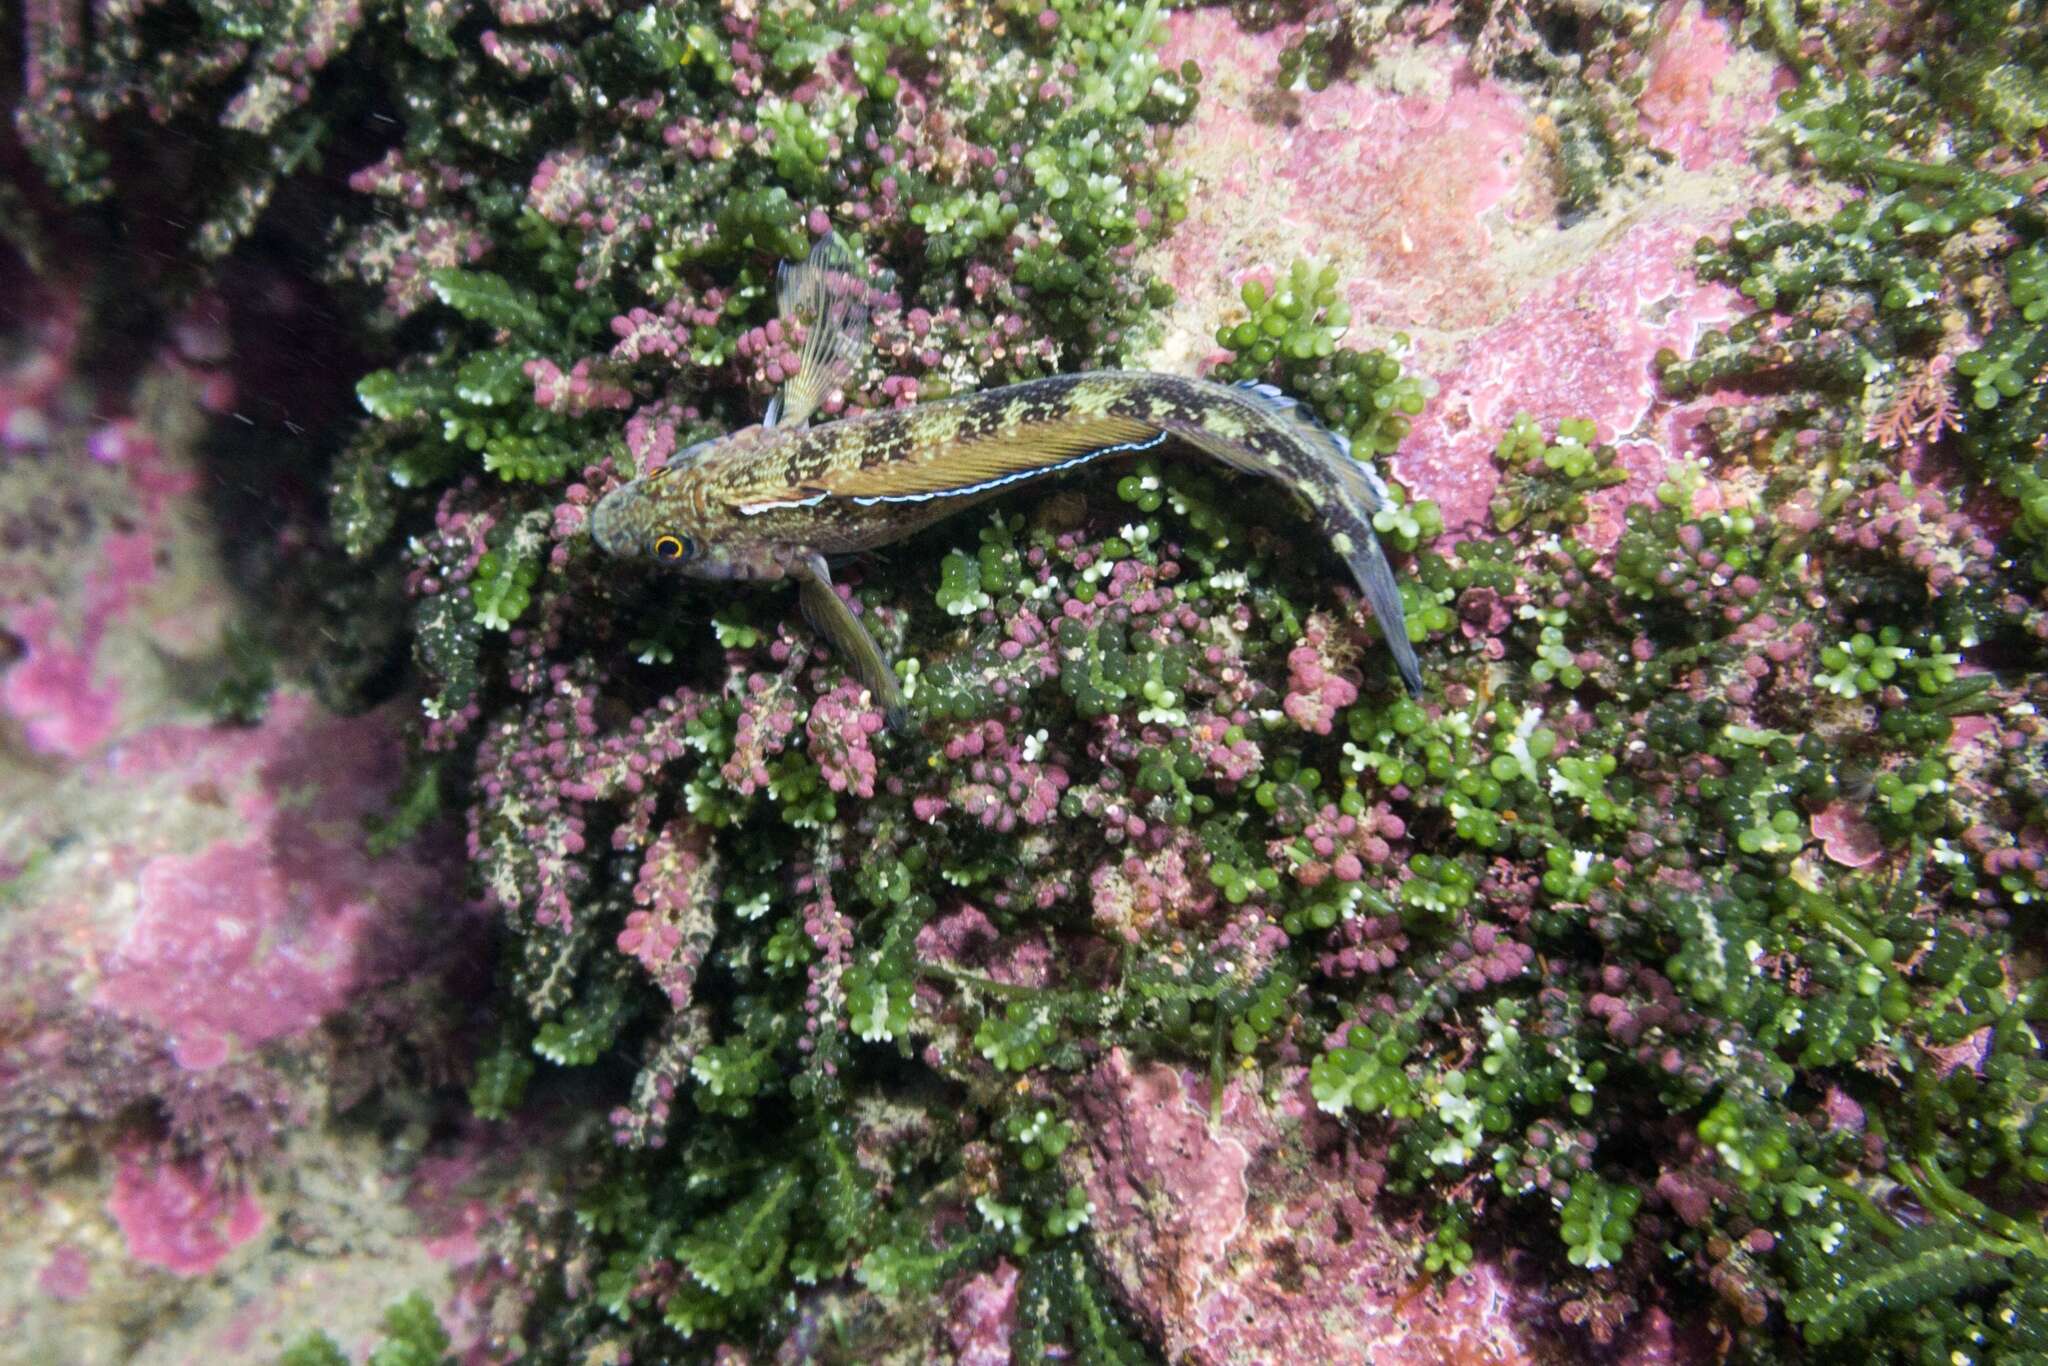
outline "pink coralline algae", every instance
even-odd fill
[[[627,364],[653,355],[668,359],[689,355],[691,333],[694,328],[716,326],[730,298],[726,290],[713,286],[700,293],[681,286],[663,302],[658,313],[638,306],[612,318],[609,327],[618,340],[609,354],[616,361]],[[743,355],[746,351],[748,334],[743,334],[739,345]]]
[[[1328,617],[1313,613],[1306,625],[1302,643],[1289,653],[1290,686],[1281,707],[1284,713],[1301,729],[1325,736],[1331,733],[1336,716],[1358,699],[1358,685],[1343,672],[1344,664],[1336,655],[1337,636]]]
[[[649,781],[686,752],[683,732],[704,702],[687,690],[665,697],[645,714],[633,717],[624,730],[600,736],[593,688],[565,665],[540,665],[569,605],[559,598],[548,605],[546,621],[537,632],[514,631],[511,641],[536,662],[521,671],[522,683],[535,694],[526,707],[490,727],[480,749],[478,786],[485,800],[470,810],[469,853],[483,872],[486,891],[499,907],[532,906],[539,924],[570,926],[572,898],[589,874],[579,857],[586,849],[586,804],[622,796],[629,799],[627,818],[612,831],[613,847],[623,849],[650,838],[661,789]]]
[[[1661,398],[1652,360],[1662,347],[1689,353],[1701,332],[1735,318],[1740,298],[1724,286],[1699,284],[1690,273],[1687,253],[1701,230],[1719,225],[1698,219],[1667,218],[1634,225],[1607,253],[1565,274],[1467,345],[1453,365],[1439,372],[1440,392],[1391,461],[1395,474],[1438,502],[1447,528],[1456,533],[1487,527],[1498,474],[1491,458],[1499,435],[1519,412],[1576,414],[1591,418],[1616,447],[1630,482],[1588,499],[1594,518],[1578,535],[1590,545],[1605,547],[1620,534],[1622,506],[1647,497],[1663,475],[1667,434],[1645,428],[1669,404]]]
[[[76,641],[66,641],[54,606],[35,603],[7,617],[5,627],[26,644],[24,658],[0,680],[0,706],[21,723],[26,742],[45,753],[76,754],[88,752],[103,742],[115,728],[118,694],[114,685],[95,683],[92,661],[102,628],[99,622],[87,622]]]
[[[1451,947],[1450,976],[1466,991],[1479,992],[1488,986],[1504,983],[1520,976],[1528,970],[1534,960],[1534,949],[1524,942],[1504,935],[1492,925],[1482,924],[1474,927],[1468,939],[1457,940]]]
[[[1342,979],[1391,969],[1411,945],[1399,915],[1360,915],[1344,919],[1337,928],[1335,945],[1320,957],[1321,969],[1333,978]]]
[[[1201,923],[1213,911],[1218,897],[1204,879],[1192,878],[1190,868],[1201,866],[1202,858],[1194,838],[1181,834],[1173,844],[1144,855],[1128,854],[1119,862],[1104,862],[1090,875],[1090,894],[1094,922],[1099,929],[1134,943],[1162,927]]]
[[[1982,853],[1987,871],[1993,875],[2011,879],[2018,885],[2031,887],[2036,894],[2048,895],[2048,831],[2032,825],[2015,834],[1980,826],[1964,830],[1965,844]]]
[[[1980,520],[1950,508],[1942,490],[1891,481],[1846,499],[1826,530],[1836,541],[1868,551],[1888,551],[1924,576],[1930,594],[1937,596],[1975,584],[1997,581],[1997,550],[1992,536]]]
[[[70,377],[70,357],[77,344],[83,320],[83,298],[76,293],[38,290],[27,293],[22,306],[10,319],[21,355],[0,372],[0,451],[13,452],[46,449],[54,435],[53,410],[63,402],[63,390]],[[10,287],[22,287],[26,282],[9,279]]]
[[[1701,170],[1717,162],[1735,160],[1744,154],[1748,138],[1763,127],[1775,112],[1774,95],[1790,81],[1791,72],[1760,62],[1740,63],[1728,18],[1707,14],[1697,0],[1666,6],[1648,49],[1649,68],[1636,107],[1642,129],[1653,145],[1675,155],[1686,170]]]
[[[53,1249],[48,1260],[37,1275],[37,1288],[57,1300],[74,1301],[84,1298],[91,1290],[91,1267],[86,1252],[74,1243],[63,1243]]]
[[[976,962],[998,942],[999,936],[994,925],[983,912],[969,904],[935,918],[920,929],[915,942],[919,957],[934,961],[968,963]]]
[[[296,21],[281,39],[264,44],[253,56],[254,73],[220,118],[223,126],[249,132],[267,132],[311,97],[314,76],[348,46],[363,25],[365,6],[358,2],[310,4],[295,9]]]
[[[39,327],[16,321],[0,376],[0,885],[0,1155],[11,1192],[0,1249],[23,1285],[4,1318],[24,1360],[112,1360],[137,1350],[134,1303],[160,1304],[167,1275],[199,1282],[174,1289],[179,1313],[150,1320],[147,1347],[163,1359],[221,1359],[194,1346],[197,1336],[273,1358],[284,1327],[333,1318],[298,1315],[255,1329],[256,1311],[222,1302],[274,1228],[302,1244],[333,1235],[334,1214],[277,1177],[287,1139],[393,1085],[456,1080],[460,1003],[481,969],[467,907],[447,878],[455,850],[432,828],[387,861],[369,858],[365,822],[388,814],[406,761],[400,728],[390,710],[338,721],[297,693],[272,693],[266,720],[246,728],[195,724],[194,682],[213,672],[231,605],[195,451],[205,409],[231,402],[238,383],[211,367],[252,350],[250,322],[207,294],[176,315],[131,392],[77,366],[76,301],[30,294],[0,259],[0,272]],[[277,537],[271,552],[290,554],[306,529],[283,504],[248,535]],[[350,1292],[386,1299],[357,1278]]]
[[[166,1031],[181,1063],[196,1070],[220,1065],[239,1050],[305,1032],[367,984],[395,975],[399,921],[436,889],[439,879],[413,863],[373,860],[363,848],[363,820],[382,809],[401,758],[396,734],[381,716],[336,720],[319,715],[309,701],[279,695],[261,727],[228,737],[202,728],[170,727],[153,731],[121,747],[108,760],[108,778],[127,784],[203,784],[233,817],[238,833],[192,853],[158,853],[139,868],[137,914],[113,952],[95,998],[107,1009]]]
[[[1042,987],[1047,984],[1051,957],[1043,936],[1037,933],[1003,936],[984,912],[972,905],[964,905],[921,927],[914,942],[918,959],[952,968],[968,968],[983,972],[992,980],[1012,985]]]
[[[1744,160],[1747,141],[1772,115],[1777,65],[1735,47],[1727,22],[1690,1],[1666,7],[1640,59],[1642,136],[1678,161],[1610,231],[1532,262],[1528,245],[1558,214],[1557,170],[1542,149],[1557,136],[1549,114],[1536,115],[1502,81],[1474,74],[1475,55],[1447,24],[1421,42],[1399,37],[1405,84],[1399,94],[1358,81],[1275,94],[1265,84],[1286,34],[1245,35],[1222,12],[1180,12],[1169,21],[1168,62],[1191,56],[1210,74],[1196,118],[1176,143],[1176,157],[1208,187],[1165,248],[1161,271],[1182,294],[1174,316],[1185,326],[1163,362],[1194,365],[1216,359],[1207,338],[1238,285],[1299,254],[1328,259],[1351,284],[1345,299],[1372,341],[1417,328],[1412,365],[1439,386],[1390,468],[1419,495],[1436,501],[1453,536],[1486,527],[1498,473],[1491,456],[1499,433],[1518,412],[1588,416],[1618,449],[1631,481],[1592,499],[1593,520],[1580,537],[1602,548],[1619,535],[1621,507],[1648,494],[1663,474],[1663,452],[1697,448],[1693,428],[1722,394],[1681,405],[1660,398],[1652,360],[1664,346],[1687,355],[1703,331],[1731,322],[1743,305],[1733,290],[1694,279],[1688,253],[1700,234],[1720,231],[1742,209],[1729,187],[1759,180]],[[1711,183],[1693,172],[1729,172]],[[1288,130],[1276,153],[1275,126]]]
[[[422,216],[415,224],[401,227],[382,221],[365,230],[350,250],[350,260],[364,278],[380,282],[384,291],[384,305],[393,318],[401,320],[432,301],[428,275],[436,269],[474,265],[488,254],[492,242],[466,211],[457,210],[442,214]]]
[[[639,470],[661,469],[678,448],[678,428],[699,420],[699,414],[693,406],[665,400],[641,406],[626,422],[625,442]]]
[[[121,622],[157,578],[158,536],[147,528],[107,535],[97,544],[97,560],[84,575],[74,604],[50,598],[11,601],[0,582],[0,626],[22,642],[23,655],[0,679],[0,710],[15,718],[30,746],[49,754],[72,756],[87,754],[104,743],[120,728],[121,688],[100,665],[100,651],[111,629]],[[151,461],[145,451],[134,456],[138,466]]]
[[[1729,1199],[1733,1194],[1733,1188],[1709,1175],[1710,1169],[1694,1166],[1682,1166],[1664,1172],[1656,1181],[1656,1191],[1683,1223],[1695,1227],[1705,1224],[1710,1217],[1715,1201]],[[1859,1126],[1862,1118],[1860,1112],[1856,1116]]]
[[[1812,815],[1811,824],[1813,835],[1822,842],[1825,854],[1836,863],[1853,868],[1868,866],[1883,857],[1884,847],[1880,833],[1863,816],[1856,804],[1836,800]]]
[[[879,763],[871,747],[873,739],[883,728],[884,716],[863,701],[864,691],[856,681],[849,678],[815,701],[806,725],[809,752],[831,790],[869,799],[874,796]]]
[[[1061,794],[1071,780],[1064,767],[1028,757],[1029,743],[1000,721],[989,720],[965,729],[948,740],[944,755],[956,768],[941,774],[929,790],[913,796],[913,811],[923,820],[936,822],[951,808],[965,813],[984,827],[1006,833],[1025,827],[1046,825],[1053,817]]]
[[[1442,1286],[1415,1280],[1413,1250],[1369,1204],[1381,1180],[1378,1168],[1351,1149],[1340,1128],[1302,1099],[1275,1108],[1235,1082],[1225,1089],[1220,1122],[1212,1125],[1204,1089],[1166,1065],[1137,1066],[1116,1049],[1085,1079],[1075,1100],[1085,1138],[1068,1152],[1072,1170],[1093,1203],[1091,1222],[1106,1274],[1173,1360],[1200,1366],[1283,1361],[1431,1365],[1448,1361],[1519,1363],[1537,1359],[1507,1280],[1484,1260]]]
[[[543,358],[527,361],[521,371],[533,384],[534,406],[556,413],[579,415],[602,409],[624,409],[631,406],[631,396],[627,389],[599,373],[591,358],[578,359],[566,373],[554,361]]]
[[[1981,1077],[1992,1044],[1994,1031],[1987,1026],[1949,1045],[1928,1045],[1927,1050],[1933,1061],[1936,1076],[1946,1077],[1961,1068]]]
[[[1005,1366],[1012,1361],[1010,1338],[1014,1325],[1019,1269],[1007,1259],[998,1259],[993,1269],[967,1278],[951,1294],[946,1331],[954,1349],[956,1366]]]
[[[265,1224],[265,1213],[254,1196],[246,1191],[224,1195],[189,1166],[130,1155],[123,1157],[107,1207],[126,1238],[131,1257],[184,1276],[202,1275],[215,1269],[229,1254],[257,1236]]]
[[[689,1006],[698,968],[713,935],[717,861],[709,849],[708,830],[685,818],[670,822],[648,848],[632,895],[638,908],[630,913],[616,941],[619,950],[637,960],[678,1011]]]
[[[30,296],[43,321],[25,360],[0,373],[0,641],[0,723],[39,754],[63,759],[88,755],[136,723],[152,705],[164,655],[186,658],[216,647],[226,596],[212,576],[175,578],[165,572],[166,562],[196,558],[194,530],[182,509],[200,483],[193,460],[129,417],[98,417],[99,405],[72,372],[80,336],[76,298]],[[161,368],[191,382],[191,398],[204,402],[220,377],[201,366],[218,358],[220,324],[203,301],[188,310],[158,359]],[[179,422],[191,411],[170,404]]]
[[[1386,865],[1396,854],[1392,842],[1403,839],[1407,825],[1383,801],[1355,816],[1343,812],[1334,804],[1325,804],[1304,827],[1299,839],[1274,840],[1267,849],[1275,866],[1287,869],[1303,886],[1317,886],[1330,876],[1347,883],[1361,881],[1368,868]]]
[[[1624,1047],[1637,1048],[1639,1059],[1647,1064],[1659,1060],[1668,1037],[1688,1035],[1700,1027],[1700,1016],[1684,1008],[1668,978],[1651,968],[1638,967],[1631,971],[1612,964],[1602,969],[1596,991],[1587,998],[1586,1013],[1603,1021],[1611,1037]],[[1643,1043],[1646,1034],[1651,1042]]]
[[[746,680],[747,702],[738,719],[732,756],[723,767],[721,776],[742,796],[767,788],[770,781],[769,760],[785,751],[800,724],[800,706],[794,683],[795,668],[787,665],[781,674],[755,673]]]
[[[798,1046],[807,1053],[819,1047],[821,1028],[837,1035],[845,1031],[845,991],[843,980],[853,950],[855,921],[841,906],[831,887],[831,879],[815,866],[798,877],[794,890],[805,899],[800,908],[804,935],[819,956],[808,968],[808,983],[804,1000],[804,1028]],[[824,1066],[828,1074],[836,1070],[837,1062],[828,1058]]]
[[[493,1189],[492,1174],[531,1137],[513,1125],[509,1130],[470,1120],[450,1149],[422,1158],[411,1170],[404,1200],[424,1235],[423,1248],[433,1257],[459,1266],[474,1263],[483,1255],[480,1234],[496,1214],[493,1203],[482,1196]]]
[[[1461,73],[1455,50],[1441,43],[1425,50],[1437,88],[1414,94],[1398,94],[1355,83],[1334,83],[1323,91],[1274,93],[1267,86],[1285,40],[1281,33],[1246,34],[1226,11],[1185,11],[1171,16],[1163,59],[1168,66],[1193,58],[1210,77],[1192,124],[1175,143],[1176,161],[1204,179],[1207,188],[1170,241],[1166,277],[1186,292],[1207,293],[1232,266],[1308,253],[1333,259],[1354,284],[1349,301],[1360,315],[1391,326],[1426,318],[1435,326],[1468,327],[1494,318],[1513,279],[1494,255],[1496,233],[1508,219],[1548,213],[1550,193],[1531,157],[1531,115],[1506,85]]]

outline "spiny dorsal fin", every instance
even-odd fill
[[[868,279],[835,233],[821,239],[801,264],[785,262],[778,269],[778,313],[786,326],[802,325],[804,337],[798,373],[785,381],[781,394],[771,405],[764,426],[803,426],[832,391],[848,384],[867,356],[870,300],[887,286]]]

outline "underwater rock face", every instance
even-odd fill
[[[1198,335],[1213,330],[1217,303],[1239,283],[1224,274],[1240,262],[1286,262],[1303,254],[1336,263],[1360,325],[1392,331],[1427,318],[1429,328],[1456,332],[1492,322],[1521,290],[1505,247],[1524,232],[1548,230],[1553,198],[1530,127],[1535,114],[1508,84],[1467,74],[1463,45],[1450,40],[1402,48],[1384,70],[1319,91],[1274,89],[1272,74],[1288,33],[1245,34],[1226,10],[1176,12],[1168,21],[1163,58],[1169,65],[1193,59],[1204,73],[1203,101],[1173,144],[1174,163],[1202,181],[1204,191],[1159,253],[1167,259],[1163,273],[1181,295],[1174,309]]]
[[[1137,1066],[1119,1049],[1097,1066],[1076,1092],[1085,1138],[1069,1152],[1095,1211],[1093,1224],[1108,1274],[1164,1345],[1167,1359],[1211,1366],[1287,1361],[1365,1362],[1420,1366],[1451,1360],[1510,1364],[1535,1362],[1544,1335],[1497,1268],[1481,1264],[1439,1289],[1414,1278],[1415,1248],[1383,1223],[1371,1206],[1384,1173],[1345,1149],[1331,1120],[1315,1109],[1302,1072],[1284,1080],[1277,1105],[1238,1083],[1227,1085],[1218,1117],[1212,1119],[1206,1083],[1164,1065]]]
[[[166,455],[155,434],[129,419],[96,420],[83,411],[87,398],[65,366],[77,338],[79,303],[59,297],[36,337],[24,337],[30,358],[0,379],[0,421],[13,436],[0,441],[0,622],[15,656],[0,681],[0,722],[31,752],[62,760],[89,755],[148,714],[167,684],[172,660],[213,645],[229,611],[192,497],[199,483],[189,463]],[[188,441],[199,418],[189,403],[168,405],[177,414],[170,442]],[[187,570],[175,578],[163,572],[172,558]]]
[[[1499,474],[1492,452],[1499,433],[1517,413],[1586,415],[1620,448],[1630,481],[1598,497],[1589,542],[1605,548],[1620,532],[1620,508],[1650,495],[1670,450],[1687,450],[1702,408],[1661,398],[1652,359],[1664,347],[1688,354],[1703,332],[1738,317],[1743,302],[1733,289],[1694,278],[1689,248],[1758,201],[1795,193],[1757,171],[1747,157],[1748,140],[1768,121],[1787,78],[1778,62],[1733,44],[1726,23],[1689,1],[1658,7],[1638,109],[1649,143],[1674,155],[1677,164],[1614,190],[1598,211],[1561,229],[1554,120],[1503,81],[1471,73],[1472,50],[1446,29],[1436,40],[1396,47],[1357,79],[1316,90],[1274,91],[1269,74],[1291,30],[1246,36],[1223,10],[1176,13],[1168,25],[1166,60],[1196,59],[1205,71],[1202,106],[1174,142],[1174,158],[1209,189],[1157,255],[1180,295],[1154,362],[1168,369],[1215,358],[1206,336],[1251,271],[1225,275],[1218,264],[1313,256],[1337,266],[1356,326],[1374,333],[1404,331],[1416,338],[1413,365],[1436,382],[1436,394],[1389,466],[1416,495],[1437,501],[1449,532],[1483,534]]]
[[[327,1126],[363,1096],[457,1046],[445,992],[474,981],[483,924],[459,893],[445,833],[384,859],[366,852],[366,822],[387,813],[403,763],[402,719],[389,709],[342,719],[283,689],[254,726],[202,724],[195,704],[232,608],[213,545],[193,444],[206,382],[174,362],[146,368],[135,419],[92,418],[62,310],[0,387],[10,448],[0,456],[0,621],[19,643],[0,684],[0,1083],[0,1170],[32,1177],[0,1209],[0,1279],[11,1285],[0,1311],[26,1360],[267,1361],[304,1326],[304,1302],[349,1342],[368,1342],[383,1302],[448,1277],[442,1259],[473,1259],[475,1246],[449,1243],[447,1221],[408,1213],[408,1182],[383,1175],[378,1145]],[[467,1174],[453,1171],[438,1201],[451,1202]],[[342,1202],[318,1194],[337,1181],[351,1192]]]
[[[157,727],[122,743],[102,771],[84,778],[149,800],[154,793],[200,791],[231,813],[233,833],[191,853],[165,852],[145,859],[137,871],[135,916],[105,959],[94,1004],[164,1031],[180,1064],[201,1071],[274,1040],[301,1036],[368,987],[403,975],[417,946],[406,930],[417,911],[449,896],[446,872],[409,860],[373,859],[363,847],[365,823],[388,805],[403,756],[395,719],[388,712],[345,720],[322,716],[307,699],[282,694],[257,728],[223,734],[210,728]]]
[[[187,1277],[210,1273],[233,1251],[254,1239],[263,1229],[266,1216],[261,1204],[250,1190],[222,1191],[191,1165],[123,1159],[106,1206],[124,1236],[131,1259]]]
[[[2047,223],[2039,213],[2048,34],[1945,66],[1943,43],[2002,4],[1261,0],[1166,11],[1143,0],[464,0],[229,9],[46,0],[23,27],[27,78],[0,164],[43,169],[18,247],[50,280],[0,344],[0,1170],[0,1324],[36,1354],[150,1361],[379,1360],[1537,1362],[2048,1352],[2048,1075],[2040,907],[2048,897]],[[868,349],[818,411],[835,418],[1071,369],[1140,366],[1282,386],[1397,485],[1378,516],[1428,686],[1400,696],[1376,624],[1281,489],[1154,455],[1021,490],[842,568],[839,591],[901,667],[903,728],[803,623],[786,585],[683,586],[592,550],[586,524],[608,493],[763,417],[818,324],[778,310],[778,267],[832,233],[876,279]],[[255,659],[238,626],[333,638]],[[107,356],[126,327],[152,354]]]

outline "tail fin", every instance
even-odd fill
[[[1226,464],[1251,473],[1287,481],[1314,507],[1333,545],[1344,558],[1382,630],[1403,682],[1412,696],[1422,692],[1422,670],[1409,638],[1397,582],[1372,525],[1372,515],[1391,500],[1387,489],[1370,467],[1354,458],[1347,438],[1318,424],[1296,400],[1271,385],[1247,381],[1221,391],[1234,397],[1239,412],[1256,420],[1252,431],[1242,436],[1226,435],[1197,424],[1173,424],[1174,433]],[[1198,381],[1215,393],[1222,387]]]

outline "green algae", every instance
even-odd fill
[[[1707,1323],[1752,1356],[1828,1348],[1925,1357],[2034,1350],[2044,1316],[2040,1230],[2022,1218],[2048,1175],[2048,1095],[2033,967],[2044,882],[2017,839],[2043,822],[2038,591],[2048,516],[2040,495],[2042,224],[2000,160],[2038,121],[2037,64],[1957,62],[1867,80],[1807,46],[1793,5],[1761,16],[1805,78],[1787,101],[1786,145],[1867,193],[1827,219],[1760,210],[1697,256],[1757,312],[1661,370],[1676,395],[1758,380],[1766,397],[1713,418],[1715,472],[1754,467],[1763,496],[1696,513],[1709,471],[1683,464],[1626,516],[1611,554],[1581,538],[1622,471],[1587,422],[1523,415],[1497,436],[1493,537],[1448,545],[1437,509],[1399,492],[1375,524],[1400,554],[1411,631],[1438,682],[1420,703],[1355,664],[1362,625],[1278,496],[1156,460],[1080,482],[1076,516],[1028,518],[1023,503],[922,536],[861,590],[904,661],[916,733],[872,746],[889,783],[857,796],[821,716],[842,676],[764,606],[722,604],[710,626],[581,549],[577,493],[755,416],[768,388],[747,340],[770,317],[772,266],[863,205],[858,245],[905,281],[893,362],[859,378],[858,403],[1002,382],[1126,355],[1171,297],[1129,259],[1185,211],[1155,137],[1192,108],[1200,73],[1162,70],[1148,48],[1152,6],[1000,6],[1001,39],[936,6],[776,9],[742,42],[709,5],[566,14],[571,79],[532,81],[461,56],[456,16],[429,5],[371,19],[406,55],[402,166],[430,177],[421,208],[396,189],[345,225],[335,273],[382,294],[385,364],[356,388],[366,419],[335,475],[336,538],[350,555],[414,573],[414,643],[436,768],[396,816],[394,839],[442,801],[469,806],[478,881],[508,922],[499,1026],[471,1069],[471,1106],[493,1121],[566,1094],[617,1102],[563,1205],[516,1210],[502,1242],[533,1351],[683,1356],[785,1338],[814,1313],[850,1348],[914,1341],[933,1294],[1006,1255],[1022,1267],[1015,1353],[1141,1360],[1077,1177],[1078,1091],[1108,1048],[1187,1067],[1279,1101],[1298,1080],[1386,1176],[1384,1213],[1427,1231],[1422,1269],[1452,1276],[1505,1246],[1528,1252],[1569,1292],[1611,1292]],[[1369,457],[1395,449],[1430,395],[1398,340],[1356,345],[1332,269],[1300,261],[1214,320],[1229,377],[1278,382]],[[1839,520],[1921,505],[1887,453],[1911,441],[1959,453],[2014,518],[1994,557],[1958,550],[1962,582],[1930,588],[1921,543],[1869,546],[1835,535]],[[666,828],[704,832],[715,949],[681,1003],[622,942],[631,915],[663,915],[649,849]],[[1007,950],[1044,952],[1046,980],[1008,980],[919,945],[966,903]],[[1012,182],[900,131],[906,84],[958,115],[970,146],[1020,148]],[[583,196],[631,184],[613,220],[535,207],[503,167],[545,162]],[[1325,737],[1286,712],[1296,649],[1350,690]],[[1825,826],[1845,798],[1869,814],[1870,861],[1836,861]],[[672,301],[658,355],[614,353],[632,309]],[[470,264],[392,269],[435,231],[489,248]],[[1344,54],[1312,33],[1282,73],[1327,82]],[[1610,176],[1627,138],[1605,131],[1566,159]],[[681,143],[755,129],[726,159],[670,152],[669,118]],[[1965,752],[1955,722],[1981,711],[2014,744]],[[1130,606],[1164,588],[1196,621]],[[537,363],[587,383],[540,397]],[[628,427],[663,404],[664,441]],[[59,147],[78,186],[99,170]]]

